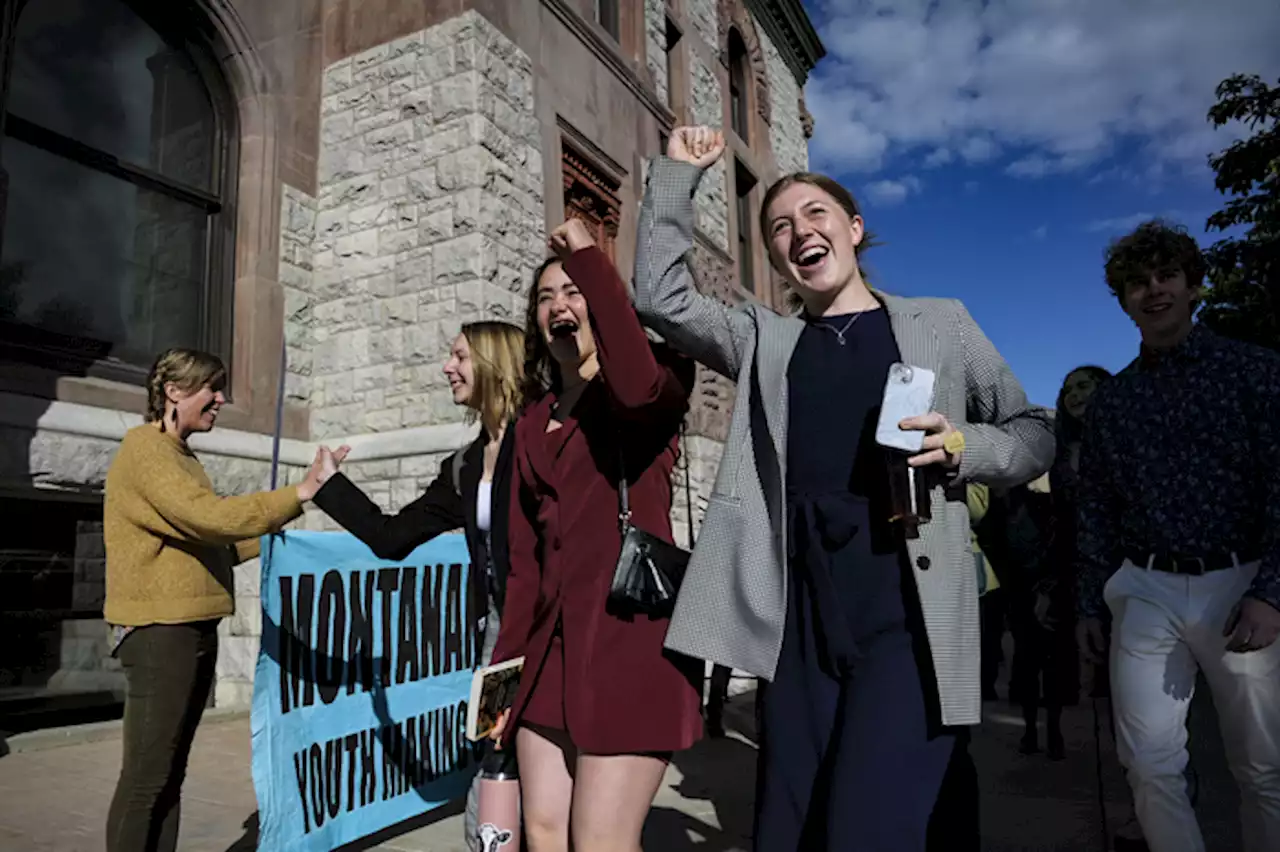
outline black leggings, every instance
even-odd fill
[[[136,629],[125,638],[117,653],[128,679],[123,727],[123,757],[121,773],[107,819],[107,852],[173,852],[177,847],[180,811],[180,795],[192,742],[212,687],[217,657],[216,621],[177,625],[153,625]]]

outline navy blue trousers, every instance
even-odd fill
[[[835,850],[842,852],[922,852],[945,849],[957,852],[977,848],[977,787],[967,748],[967,730],[940,726],[932,667],[913,579],[900,549],[873,555],[865,542],[852,548],[828,535],[836,510],[800,506],[792,523],[797,550],[792,558],[784,640],[775,677],[763,697],[754,848],[760,852]],[[858,557],[849,565],[848,550]]]

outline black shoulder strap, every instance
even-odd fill
[[[464,459],[465,452],[465,448],[457,451],[449,458],[452,480],[455,491],[461,499],[462,495],[463,497],[461,483],[461,470]]]

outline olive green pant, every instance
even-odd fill
[[[111,804],[107,824],[106,852],[172,852],[177,849],[181,789],[194,736],[212,687],[218,650],[216,621],[176,625],[152,625],[136,629],[123,640],[117,653],[126,674],[127,686],[123,726],[123,760],[119,781]]]

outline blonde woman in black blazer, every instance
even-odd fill
[[[462,528],[469,548],[473,580],[483,588],[483,599],[488,601],[480,666],[489,664],[499,631],[509,568],[507,533],[515,430],[510,427],[518,415],[523,383],[524,331],[512,324],[495,320],[466,324],[453,343],[443,371],[449,382],[455,404],[469,408],[468,416],[481,422],[481,431],[473,443],[442,461],[440,472],[425,493],[393,515],[386,514],[338,469],[349,448],[321,448],[323,471],[315,503],[343,527],[369,546],[379,558],[402,559],[418,546],[443,533]],[[466,826],[468,841],[475,836],[476,791],[474,784],[467,803]]]

